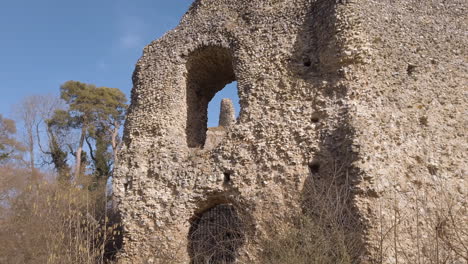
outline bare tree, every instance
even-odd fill
[[[16,116],[21,122],[24,128],[24,139],[29,157],[28,163],[31,171],[32,178],[34,178],[38,175],[37,168],[38,161],[37,154],[38,149],[43,153],[47,155],[50,152],[41,146],[41,138],[47,136],[48,140],[46,141],[50,141],[50,137],[47,126],[47,120],[51,118],[56,110],[60,108],[63,104],[58,97],[51,95],[32,95],[24,98],[14,107],[14,109]]]
[[[18,120],[21,122],[24,128],[24,142],[27,148],[27,151],[29,155],[29,167],[31,170],[31,175],[35,175],[35,148],[36,144],[35,135],[35,129],[40,121],[39,109],[41,105],[41,96],[35,95],[31,95],[33,96],[28,96],[22,99],[19,104],[14,107],[14,111]]]

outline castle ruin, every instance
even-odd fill
[[[441,246],[450,224],[449,211],[459,215],[460,230],[467,230],[466,140],[467,70],[467,1],[459,0],[196,0],[175,29],[145,47],[134,73],[131,103],[125,127],[123,147],[113,183],[124,230],[124,245],[118,263],[259,263],[262,239],[289,226],[295,215],[336,208],[337,203],[347,206],[340,217],[358,237],[355,243],[360,250],[353,260],[357,263],[425,263],[434,253],[456,264],[463,249]],[[207,129],[207,107],[213,96],[227,84],[237,80],[241,110],[237,121],[229,110],[223,111],[220,127]],[[329,192],[324,200],[322,195],[330,184],[343,192]],[[457,238],[466,243],[466,231]],[[226,100],[224,108],[231,108]]]

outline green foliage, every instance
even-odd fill
[[[67,156],[68,156],[67,152],[63,150],[57,138],[58,129],[52,122],[48,122],[49,144],[49,155],[50,155],[55,168],[58,174],[58,181],[62,183],[70,182],[71,178],[70,168],[67,162]]]
[[[64,138],[66,134],[69,134],[71,125],[71,118],[68,112],[64,110],[56,110],[52,118],[47,120],[46,119],[47,130],[49,141],[49,150],[47,153],[50,157],[55,168],[58,174],[58,181],[61,183],[69,183],[71,180],[71,171],[70,167],[67,162],[68,160],[68,152],[64,150],[64,145],[60,142],[60,138]]]
[[[0,117],[0,241],[4,242],[0,248],[0,263],[111,263],[107,260],[119,249],[116,245],[121,243],[117,234],[119,226],[110,222],[114,214],[108,203],[110,197],[106,195],[106,183],[111,173],[118,146],[120,128],[127,105],[125,96],[119,89],[102,87],[71,81],[61,86],[61,97],[67,105],[63,106],[60,102],[48,104],[46,100],[26,100],[19,112],[26,115],[21,119],[27,135],[26,141],[30,158],[34,152],[34,146],[47,156],[45,163],[52,163],[58,175],[56,184],[44,179],[52,179],[56,174],[47,174],[42,171],[40,165],[36,168],[24,162],[22,153],[26,150],[15,138],[16,128],[15,121]],[[75,169],[74,173],[71,164],[69,155],[75,155]],[[87,148],[83,148],[84,141],[88,144]],[[47,142],[41,143],[46,136]],[[79,132],[79,141],[75,136]]]
[[[18,152],[24,152],[24,146],[13,138],[16,133],[16,126],[14,121],[10,119],[4,118],[0,113],[0,162],[5,161],[11,158],[18,158]]]
[[[73,120],[68,112],[64,110],[56,110],[54,113],[53,117],[51,119],[47,120],[47,125],[51,127],[54,127],[58,129],[68,129],[73,126]]]
[[[54,115],[48,122],[51,134],[63,133],[75,129],[80,130],[80,138],[74,154],[76,162],[75,176],[84,174],[88,159],[86,154],[82,150],[84,142],[87,144],[94,171],[93,175],[95,179],[91,182],[97,182],[101,179],[107,180],[110,175],[114,157],[110,150],[112,145],[112,151],[116,151],[116,141],[115,137],[124,119],[124,115],[127,107],[125,94],[116,88],[100,87],[91,84],[87,84],[76,81],[68,81],[60,87],[61,93],[61,97],[67,105],[68,109],[56,111]],[[64,171],[62,179],[71,181],[70,168],[65,168],[67,154],[59,144],[52,139],[50,143],[51,155],[57,171]],[[68,149],[72,149],[71,144]]]
[[[68,112],[70,120],[70,124],[74,124],[76,128],[83,125],[92,127],[97,125],[102,122],[111,122],[115,120],[121,121],[126,108],[126,96],[118,88],[96,87],[95,85],[82,83],[77,81],[69,81],[61,86],[61,97],[69,106]]]
[[[106,179],[109,174],[110,176],[111,166],[111,162],[112,156],[110,152],[109,153],[109,148],[110,144],[108,139],[106,136],[106,132],[102,129],[98,129],[95,134],[96,150],[93,157],[95,169],[94,174],[97,180],[102,178]]]
[[[10,154],[5,152],[6,148],[4,144],[0,143],[0,161],[7,159],[9,155]]]

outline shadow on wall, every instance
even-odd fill
[[[358,160],[358,154],[353,151],[352,144],[355,133],[349,122],[348,108],[340,103],[341,99],[345,98],[349,92],[347,88],[340,84],[341,76],[339,69],[343,66],[338,57],[340,47],[334,42],[336,31],[335,25],[337,1],[320,0],[311,3],[304,23],[295,43],[295,53],[290,66],[296,77],[306,82],[308,86],[315,90],[317,95],[325,98],[324,102],[314,102],[315,113],[309,122],[315,123],[321,131],[317,131],[319,143],[318,151],[313,153],[313,157],[309,164],[309,175],[306,179],[302,194],[302,213],[294,217],[294,224],[290,229],[281,234],[272,234],[270,239],[266,241],[262,259],[264,263],[293,264],[310,263],[359,263],[359,259],[366,255],[364,244],[365,228],[358,211],[354,206],[355,186],[359,184],[362,172],[352,164]],[[325,111],[327,101],[336,107],[339,117],[332,120]],[[334,124],[328,129],[322,124]],[[327,85],[323,85],[325,80]]]
[[[337,55],[341,48],[336,41],[336,7],[341,4],[336,1],[320,0],[313,3],[300,33],[296,45],[296,57],[302,59],[305,71],[300,72],[301,78],[307,82],[312,87],[319,89],[318,93],[336,106],[339,116],[333,128],[319,132],[319,149],[310,163],[309,168],[310,173],[304,184],[302,209],[305,218],[310,220],[311,228],[316,230],[315,239],[319,241],[321,237],[327,241],[322,250],[334,258],[323,260],[338,263],[355,263],[365,253],[364,246],[364,227],[357,209],[354,205],[355,188],[359,183],[362,172],[352,164],[358,160],[358,154],[354,151],[352,146],[355,133],[349,122],[349,108],[339,102],[348,95],[348,88],[339,83],[342,78],[340,68],[344,66]],[[327,113],[323,113],[324,105],[314,105],[317,113],[310,122],[321,123],[327,117]],[[320,83],[327,81],[328,85],[324,87]],[[333,120],[326,120],[326,122],[333,122]]]

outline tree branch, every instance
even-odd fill
[[[89,141],[89,137],[85,137],[85,140],[89,148],[90,152],[91,159],[94,161],[96,161],[95,157],[93,153],[93,149],[91,143]]]

